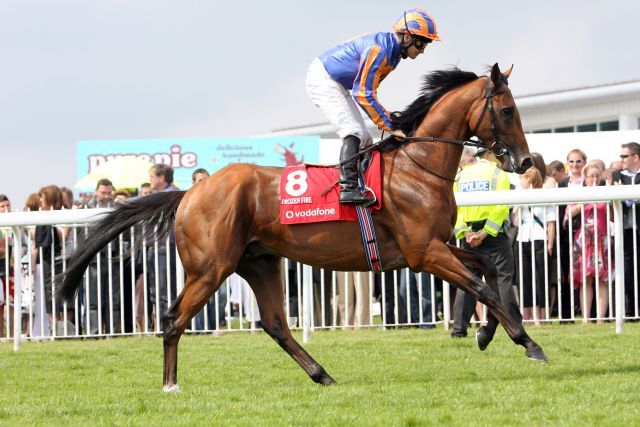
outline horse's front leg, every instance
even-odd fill
[[[527,356],[532,359],[546,362],[547,358],[539,345],[528,336],[521,322],[515,320],[501,303],[497,292],[469,271],[453,252],[450,246],[443,242],[435,240],[429,243],[425,256],[424,269],[432,273],[474,296],[481,302],[489,307],[492,313],[503,326],[508,334],[515,343],[525,347]],[[456,252],[459,256],[463,254]]]

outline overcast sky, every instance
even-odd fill
[[[640,79],[640,56],[638,52],[640,4],[639,0],[609,1],[499,1],[455,0],[426,2],[355,0],[275,1],[117,0],[101,1],[79,0],[0,0],[0,193],[9,194],[15,209],[21,208],[27,194],[49,184],[72,186],[75,182],[75,145],[78,140],[250,136],[281,128],[324,122],[324,118],[308,100],[304,88],[305,70],[314,57],[339,42],[366,32],[389,30],[405,9],[422,6],[434,16],[442,42],[433,44],[416,61],[404,60],[380,87],[379,99],[390,110],[402,109],[417,96],[422,74],[454,65],[481,74],[485,66],[498,61],[503,68],[516,64],[509,84],[516,96],[621,81]]]

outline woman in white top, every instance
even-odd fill
[[[545,284],[549,269],[545,267],[545,258],[547,263],[553,252],[555,229],[555,211],[552,206],[522,206],[516,209],[515,221],[519,226],[517,238],[520,263],[520,295],[522,303],[524,320],[534,320],[536,325],[539,324],[539,319],[546,319],[546,309],[552,302],[548,300],[545,290]],[[520,180],[521,189],[539,188],[543,186],[542,176],[536,168],[532,167],[523,174]]]

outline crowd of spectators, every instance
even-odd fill
[[[514,208],[501,228],[505,234],[511,236],[516,275],[513,280],[513,291],[518,299],[524,320],[539,324],[542,320],[558,319],[562,322],[580,320],[584,323],[595,321],[599,323],[613,319],[615,292],[613,280],[615,275],[612,251],[615,235],[613,231],[613,213],[611,205],[606,203],[579,203],[559,206],[523,206]],[[565,160],[554,160],[547,164],[539,153],[532,153],[533,166],[522,175],[513,175],[511,187],[521,189],[621,185],[639,184],[640,144],[631,142],[620,146],[620,158],[608,166],[600,159],[589,160],[585,152],[577,148],[569,151]],[[640,253],[634,245],[638,240],[639,211],[637,201],[630,200],[623,203],[625,286],[624,297],[625,317],[637,321],[640,302],[637,284]],[[462,170],[474,163],[463,157]],[[476,320],[483,321],[480,310],[476,309]],[[462,336],[467,334],[456,334],[455,329],[452,336]]]
[[[90,263],[75,304],[63,304],[52,291],[56,276],[63,270],[65,256],[71,253],[83,229],[74,227],[38,226],[23,229],[24,248],[14,248],[12,230],[0,228],[0,337],[10,333],[13,292],[13,257],[21,255],[23,262],[23,331],[42,338],[54,334],[97,336],[119,333],[157,332],[162,314],[177,295],[177,257],[173,232],[169,237],[168,244],[136,243],[131,232],[113,241]],[[611,207],[605,203],[585,203],[558,206],[524,206],[511,209],[503,224],[496,227],[509,238],[514,267],[509,282],[525,321],[539,322],[553,318],[565,321],[602,322],[613,317],[613,239]],[[318,327],[344,326],[358,328],[379,323],[373,319],[379,315],[385,325],[429,328],[443,316],[442,281],[430,275],[406,270],[381,274],[324,271],[313,268],[314,325]],[[620,146],[620,161],[612,162],[608,167],[599,159],[589,160],[581,149],[572,149],[565,158],[546,163],[540,154],[533,153],[533,166],[522,175],[512,177],[511,187],[520,189],[638,184],[640,165],[640,145],[633,142]],[[150,180],[135,189],[116,189],[108,179],[98,180],[94,193],[76,202],[73,191],[66,187],[48,185],[29,195],[24,204],[24,211],[111,207],[132,197],[144,197],[155,192],[179,190],[173,184],[173,170],[168,165],[156,164],[150,171]],[[223,330],[238,313],[251,314],[252,327],[259,326],[259,314],[243,280],[235,275],[228,286],[223,284],[193,320],[192,329],[202,331]],[[637,281],[640,253],[633,245],[640,240],[638,224],[640,212],[635,201],[626,201],[624,207],[625,316],[637,320],[640,302]],[[301,268],[296,262],[288,262],[285,277],[288,313],[293,325],[301,320]],[[460,172],[472,166],[479,160],[467,147],[460,162]],[[463,309],[480,322],[484,316],[481,307],[470,300]],[[210,176],[205,169],[197,169],[191,177],[194,186]],[[9,199],[0,194],[0,213],[13,211]]]

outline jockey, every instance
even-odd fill
[[[370,33],[347,41],[327,51],[314,60],[307,71],[306,86],[307,92],[313,102],[328,118],[343,142],[340,154],[340,163],[358,153],[361,141],[368,142],[372,139],[357,105],[361,108],[380,129],[399,137],[405,136],[401,130],[394,130],[389,112],[379,103],[376,93],[380,82],[397,66],[401,59],[409,58],[414,59],[421,54],[429,43],[440,40],[436,30],[435,20],[423,9],[418,8],[406,11],[393,27],[393,32]],[[373,201],[373,197],[367,195],[357,187],[358,161],[354,160],[339,168],[340,178],[340,202],[348,204],[367,204]]]

